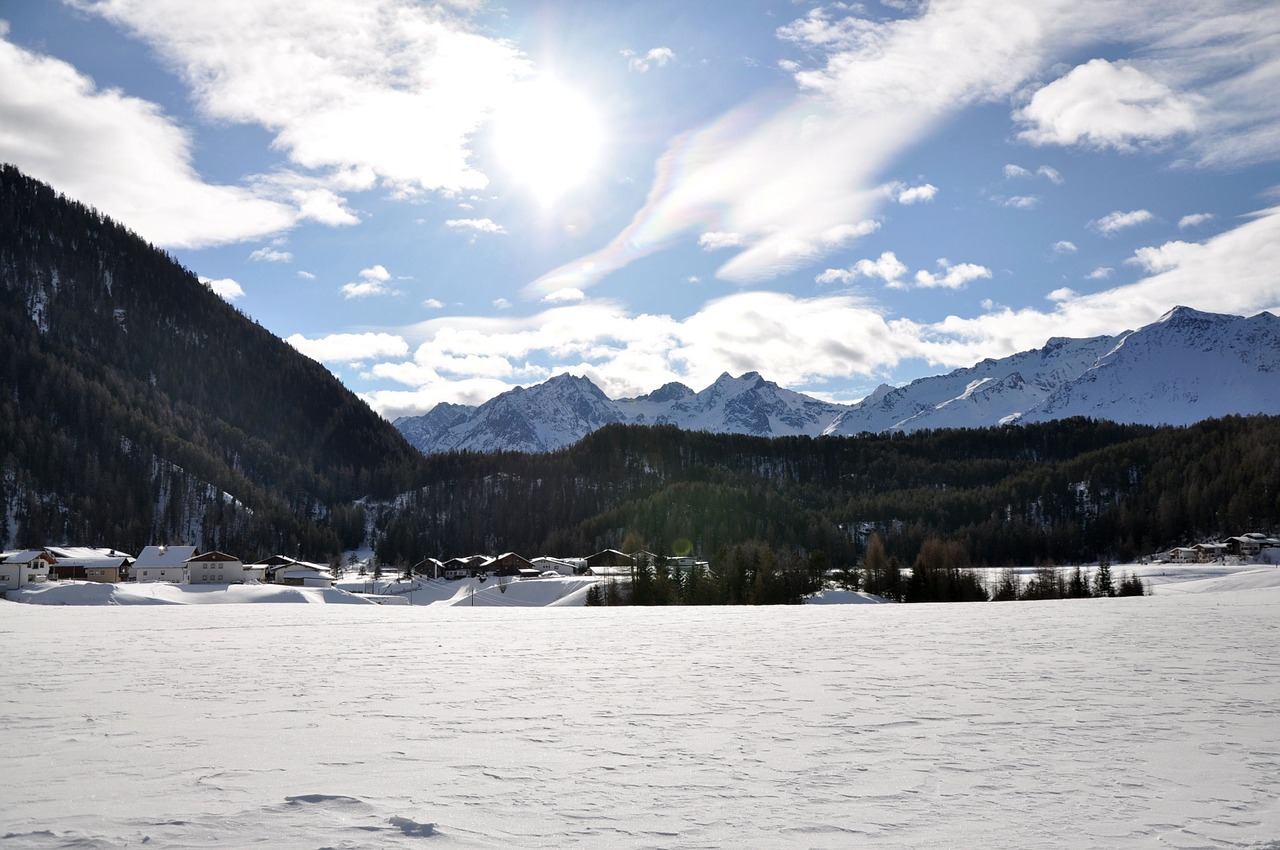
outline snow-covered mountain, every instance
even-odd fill
[[[1280,414],[1280,319],[1268,312],[1245,318],[1176,307],[1157,321],[1136,331],[1084,339],[1051,338],[1044,347],[911,382],[897,389],[884,385],[852,406],[829,403],[782,388],[752,371],[735,378],[726,373],[699,393],[677,382],[636,398],[611,400],[587,378],[561,375],[533,387],[512,390],[476,407],[442,404],[423,416],[397,418],[394,424],[419,450],[429,454],[453,449],[547,451],[570,445],[597,428],[613,422],[674,425],[685,429],[764,436],[835,435],[957,427],[982,427],[1017,421],[1034,422],[1077,416],[1147,424],[1183,424],[1233,413]]]
[[[1063,384],[1023,417],[1023,421],[1036,422],[1080,415],[1123,422],[1184,425],[1222,414],[1280,413],[1280,317],[1264,312],[1249,318],[1207,313],[1179,306],[1148,326],[1119,338],[1116,345],[1077,379]]]

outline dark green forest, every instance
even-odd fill
[[[735,544],[758,540],[777,552],[820,553],[836,568],[860,560],[870,533],[879,533],[887,553],[909,566],[930,538],[956,542],[972,566],[1071,564],[1104,560],[1126,561],[1190,540],[1275,528],[1280,515],[1280,418],[1229,417],[1182,428],[1121,425],[1082,418],[1034,425],[829,438],[765,438],[680,431],[672,427],[609,426],[558,452],[543,455],[455,453],[427,457],[426,484],[405,495],[378,519],[378,555],[387,563],[411,562],[427,555],[508,550],[554,554],[586,553],[632,541],[659,555],[695,554],[708,560]]]
[[[363,518],[349,506],[360,497],[387,498],[419,479],[420,456],[395,431],[324,369],[234,309],[168,256],[115,222],[5,165],[0,171],[0,386],[0,516],[10,517],[11,533],[0,545],[34,546],[63,542],[137,550],[151,542],[185,542],[240,552],[334,553],[364,537]]]
[[[608,547],[639,546],[661,555],[693,555],[725,565],[716,594],[728,602],[787,597],[823,570],[844,568],[865,560],[873,535],[887,562],[910,567],[924,554],[944,565],[989,566],[1126,561],[1176,544],[1280,526],[1280,417],[1230,417],[1183,428],[1157,428],[1078,419],[1024,426],[833,438],[762,438],[615,425],[553,454],[454,453],[424,457],[329,373],[220,299],[187,270],[122,226],[7,166],[0,169],[0,346],[0,546],[89,545],[136,551],[150,543],[188,543],[253,559],[279,552],[330,562],[346,550],[369,544],[387,566],[472,553],[579,556]]]

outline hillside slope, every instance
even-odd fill
[[[239,553],[303,550],[318,558],[340,550],[343,538],[363,533],[363,520],[343,505],[365,495],[385,497],[403,488],[422,460],[398,433],[324,369],[231,307],[173,259],[106,217],[5,166],[0,169],[0,343],[6,352],[0,371],[0,436],[5,447],[0,494],[0,547],[69,542],[137,550],[147,543],[170,541],[233,549]]]

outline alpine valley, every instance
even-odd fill
[[[537,385],[508,391],[477,407],[442,403],[424,415],[399,418],[393,423],[417,449],[427,454],[456,450],[542,452],[563,448],[607,424],[674,425],[681,429],[760,436],[835,436],[1039,422],[1078,417],[1151,425],[1182,425],[1230,414],[1280,414],[1280,318],[1266,312],[1247,318],[1176,307],[1152,324],[1116,335],[1081,339],[1052,338],[1043,347],[916,381],[898,388],[883,385],[854,405],[830,403],[784,389],[753,371],[736,378],[726,373],[700,393],[676,382],[641,397],[611,400],[587,378],[563,374]]]
[[[1280,394],[1280,322],[1267,312],[1243,319],[1177,308],[1149,326],[1113,337],[1051,341],[1043,348],[875,393],[856,405],[834,405],[780,388],[756,374],[722,378],[699,393],[675,383],[636,399],[610,400],[586,378],[561,376],[471,408],[445,405],[393,427],[326,370],[218,297],[191,272],[116,222],[5,165],[0,176],[0,547],[95,546],[130,552],[165,542],[227,552],[247,562],[279,553],[335,564],[359,550],[397,567],[473,553],[578,556],[610,548],[696,556],[716,566],[708,585],[686,590],[694,602],[794,601],[805,585],[787,577],[858,564],[875,532],[889,558],[908,566],[943,541],[971,563],[998,566],[1128,559],[1193,540],[1280,528],[1280,415]]]

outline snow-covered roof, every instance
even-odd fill
[[[139,568],[172,567],[181,567],[199,551],[197,546],[147,546],[139,554],[134,566]]]
[[[299,565],[290,568],[277,571],[275,575],[277,582],[282,578],[320,578],[332,580],[333,576],[327,569],[318,568],[313,565]]]
[[[9,554],[3,559],[3,563],[16,564],[26,564],[42,558],[46,559],[54,557],[47,554],[44,550],[37,549],[35,550],[23,550]]]
[[[333,577],[328,568],[323,566],[302,562],[295,562],[294,564],[282,569],[278,569],[275,574],[277,579],[283,576],[292,576],[296,577],[307,576]]]
[[[118,563],[123,560],[132,560],[133,555],[106,547],[58,546],[49,546],[44,548],[60,562],[73,562],[82,564],[99,563]]]

